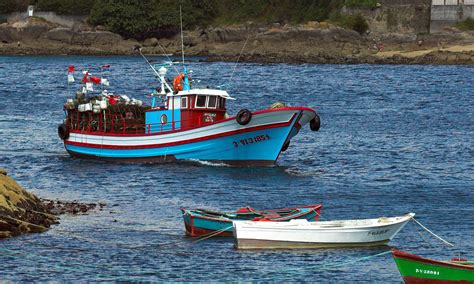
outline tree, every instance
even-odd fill
[[[179,1],[165,0],[143,0],[139,1],[127,0],[96,0],[89,18],[89,22],[94,25],[104,25],[114,32],[129,38],[131,37],[141,39],[149,36],[160,35],[164,33],[170,35],[179,31],[180,25],[179,9],[181,4],[183,15],[183,27],[190,28],[200,25],[205,25],[213,19],[215,12],[213,4],[215,0],[183,0]]]

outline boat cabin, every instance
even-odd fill
[[[226,118],[226,99],[232,99],[226,91],[210,89],[194,89],[190,90],[180,91],[177,93],[167,93],[165,106],[151,108],[146,113],[145,125],[149,128],[148,132],[153,133],[167,131],[172,131],[192,128],[206,125]]]

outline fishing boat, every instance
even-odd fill
[[[309,222],[305,220],[291,220],[288,222],[269,222],[249,221],[233,222],[233,228],[236,249],[267,249],[290,248],[320,248],[343,247],[374,246],[387,244],[416,214],[410,213],[403,216],[395,217],[383,217],[372,219],[344,220],[327,221]]]
[[[232,236],[232,222],[240,220],[261,220],[286,221],[294,219],[304,219],[310,221],[317,221],[319,217],[322,205],[318,204],[316,205],[312,205],[300,206],[292,208],[286,208],[258,211],[250,207],[241,208],[233,212],[220,212],[204,209],[181,209],[187,235],[194,236],[198,236],[212,234],[216,233],[216,236]]]
[[[409,284],[414,283],[447,283],[474,283],[474,262],[465,260],[459,258],[448,261],[440,261],[422,257],[398,250],[392,248],[392,253],[397,266],[405,283]]]
[[[184,64],[181,72],[170,62],[151,64],[145,56],[139,51],[154,73],[160,85],[152,94],[151,105],[147,105],[140,100],[108,92],[103,85],[110,86],[108,80],[92,75],[84,69],[80,87],[73,98],[68,99],[64,107],[65,119],[58,127],[58,135],[63,140],[66,151],[72,156],[110,161],[149,162],[165,162],[187,160],[220,163],[231,165],[258,166],[274,165],[281,153],[287,150],[293,137],[297,135],[302,127],[309,124],[312,131],[319,131],[321,120],[314,109],[302,106],[287,106],[283,104],[275,104],[271,107],[253,111],[242,109],[234,115],[227,114],[227,104],[235,99],[222,89],[203,88],[195,87],[199,83],[194,81]],[[171,66],[177,73],[171,82],[167,75]],[[100,92],[94,92],[94,88],[102,88]],[[68,74],[74,72],[74,65]]]

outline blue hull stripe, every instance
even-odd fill
[[[236,161],[240,160],[244,161],[249,160],[264,160],[275,161],[279,153],[295,122],[294,120],[291,125],[282,127],[247,132],[208,140],[204,141],[194,142],[187,144],[156,148],[136,149],[107,149],[70,145],[64,145],[69,152],[99,157],[110,158],[143,158],[169,156],[174,156],[177,160],[185,159],[208,160],[229,160]]]

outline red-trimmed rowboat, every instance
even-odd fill
[[[466,283],[474,283],[474,263],[459,259],[450,261],[438,261],[418,256],[394,249],[392,249],[392,253],[397,266],[406,284],[416,283],[425,284],[431,283],[429,284]]]
[[[216,235],[223,236],[232,236],[232,222],[235,221],[256,220],[265,221],[288,221],[294,219],[305,219],[309,221],[317,221],[319,217],[322,205],[318,204],[316,205],[312,205],[300,206],[292,208],[286,208],[258,211],[252,208],[248,207],[241,208],[232,213],[223,212],[219,212],[203,209],[181,209],[185,225],[187,235],[194,236],[198,236],[221,232]]]

